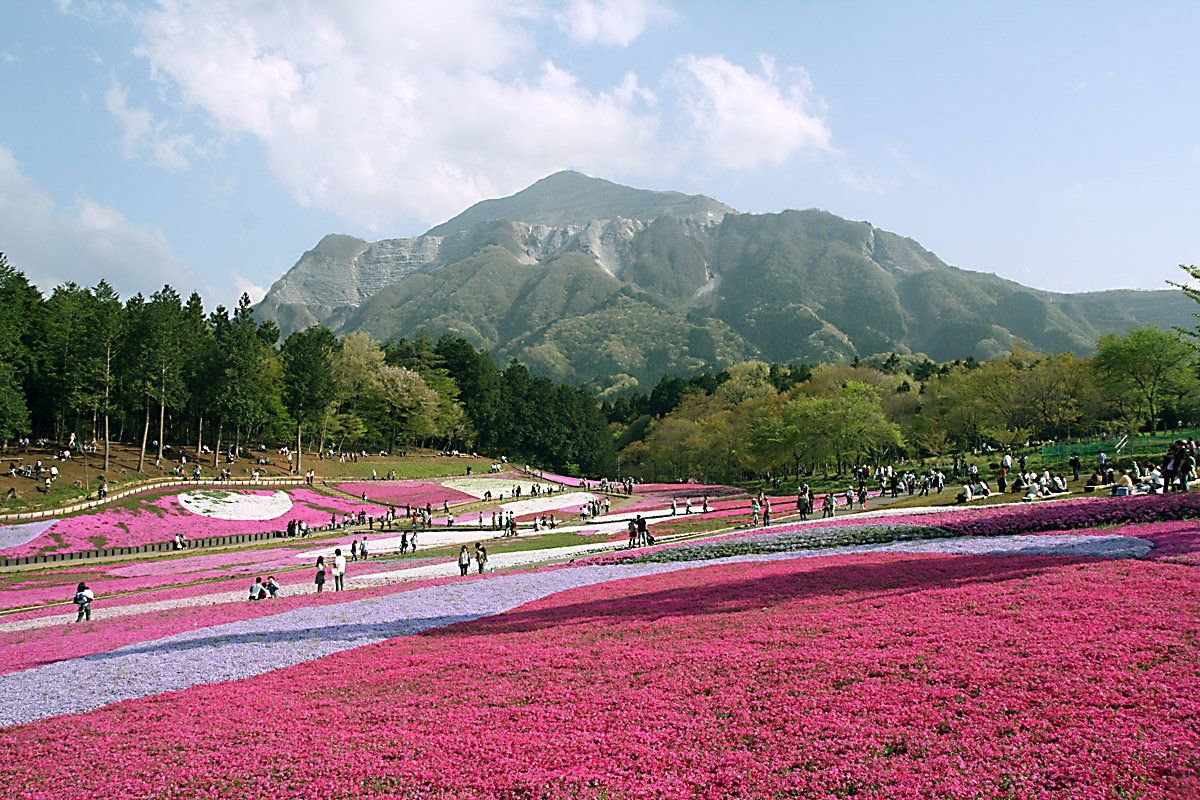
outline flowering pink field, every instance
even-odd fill
[[[303,520],[311,526],[328,525],[332,516],[362,510],[377,516],[385,510],[378,505],[320,494],[310,489],[287,489],[287,493],[293,504],[291,510],[273,520],[226,520],[191,513],[180,505],[177,494],[141,497],[133,501],[132,507],[109,507],[90,513],[60,519],[31,541],[0,552],[7,557],[57,552],[69,552],[110,547],[128,547],[171,541],[180,531],[189,539],[260,532],[285,529],[290,519]],[[244,495],[270,495],[274,490],[238,492]]]
[[[1060,558],[869,555],[721,565],[567,591],[490,618],[361,648],[232,684],[208,685],[9,729],[0,740],[0,782],[12,796],[57,798],[174,796],[397,797],[937,797],[1186,798],[1200,794],[1195,755],[1200,748],[1197,613],[1200,573],[1170,561],[1116,562]],[[103,758],[77,744],[80,738],[104,743]]]
[[[364,492],[370,502],[394,505],[404,505],[423,507],[428,503],[438,509],[445,502],[452,504],[475,502],[476,498],[463,492],[430,481],[412,480],[400,481],[368,481],[341,483],[335,487],[339,490],[360,498]]]

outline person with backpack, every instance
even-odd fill
[[[73,601],[78,607],[76,623],[80,622],[84,620],[90,621],[91,617],[91,605],[95,598],[93,591],[83,582],[79,582]]]
[[[476,543],[475,548],[475,558],[477,565],[479,574],[484,574],[488,560],[488,555],[485,546],[480,543]]]

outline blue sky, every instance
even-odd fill
[[[558,168],[572,168],[634,185],[706,193],[747,212],[819,207],[913,237],[951,263],[1055,290],[1163,286],[1181,263],[1200,263],[1200,63],[1193,57],[1200,3],[721,3],[638,0],[382,2],[130,3],[12,1],[0,5],[0,103],[0,248],[42,286],[107,277],[124,292],[151,291],[166,281],[228,304],[243,288],[257,295],[328,231],[371,239],[417,234],[482,197],[507,194]]]

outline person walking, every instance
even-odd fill
[[[637,546],[637,539],[638,535],[637,524],[633,519],[628,522],[628,538],[629,536],[628,548],[632,549]]]
[[[458,564],[460,571],[460,576],[467,576],[469,567],[471,563],[471,557],[465,544],[461,546],[461,549],[458,558]]]
[[[488,555],[485,546],[478,542],[475,547],[475,558],[477,565],[479,574],[484,574],[488,559]]]
[[[344,579],[346,571],[347,561],[340,548],[335,550],[334,559],[333,572],[335,591],[340,591],[344,590]]]
[[[91,617],[91,605],[95,598],[94,592],[82,581],[77,585],[77,590],[72,601],[77,605],[77,614],[75,622],[77,623],[85,620],[90,621]]]
[[[359,542],[359,558],[365,561],[368,557],[367,541],[365,537],[364,539]]]
[[[351,561],[358,561],[358,539],[352,541],[350,548],[351,557]]]
[[[314,580],[317,594],[322,593],[326,578],[326,568],[324,556],[318,556],[316,563],[316,572]]]

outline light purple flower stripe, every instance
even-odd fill
[[[39,536],[54,525],[58,520],[52,519],[11,526],[0,527],[0,550],[25,545]]]
[[[500,613],[551,594],[611,580],[677,571],[697,564],[599,565],[491,578],[432,587],[334,605],[303,608],[272,616],[208,627],[81,658],[71,659],[0,677],[0,728],[64,714],[81,713],[124,700],[184,689],[191,686],[245,678],[393,638]]]

